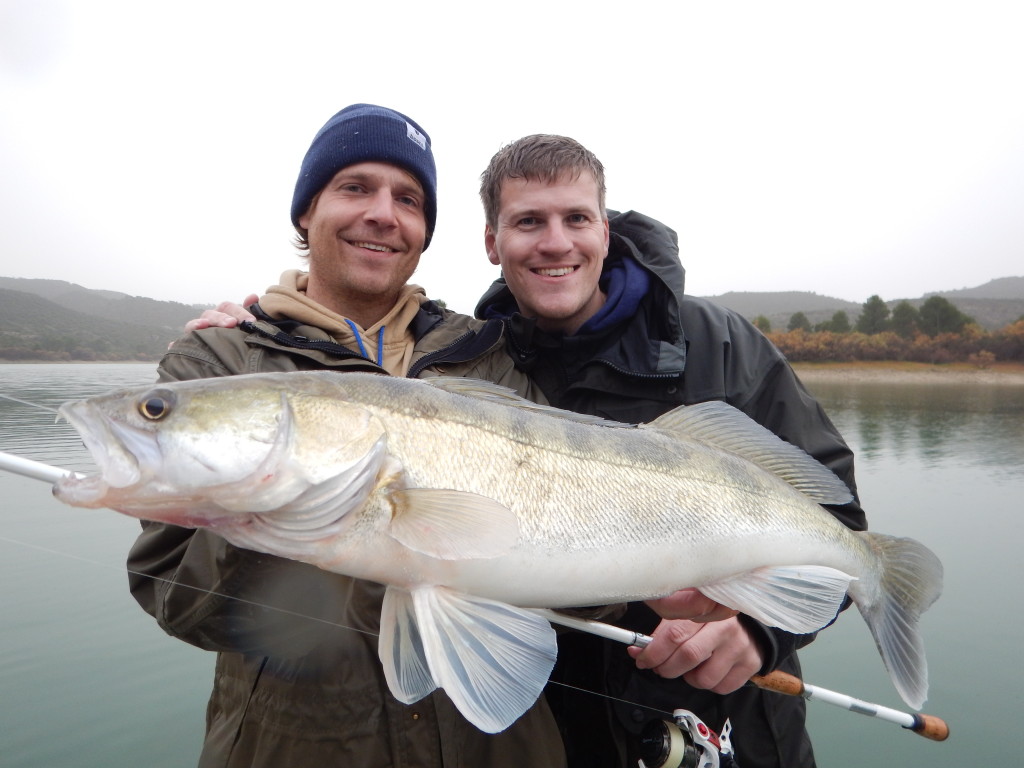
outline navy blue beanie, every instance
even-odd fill
[[[429,243],[436,224],[436,170],[429,137],[417,123],[399,112],[383,107],[367,104],[354,104],[343,109],[332,117],[317,133],[303,160],[293,197],[291,215],[293,225],[299,229],[299,220],[307,211],[313,199],[340,169],[363,162],[383,162],[403,168],[419,180],[425,194],[426,239],[424,251]]]

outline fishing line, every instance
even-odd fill
[[[146,578],[163,583],[193,590],[201,593],[255,607],[273,611],[292,617],[311,621],[338,629],[354,631],[371,637],[379,637],[379,634],[318,617],[291,610],[254,601],[192,585],[185,584],[169,579],[113,565],[87,557],[0,535],[0,542],[20,545],[30,549],[109,570]],[[549,679],[548,684],[554,685],[612,701],[642,708],[646,710],[670,717],[673,713],[601,693]]]
[[[299,612],[250,600],[192,585],[184,584],[171,579],[160,577],[126,568],[111,565],[94,559],[15,539],[0,535],[0,541],[21,545],[27,548],[54,555],[70,560],[89,564],[105,569],[142,577],[170,585],[186,588],[212,596],[234,601],[244,604],[327,625],[335,628],[349,630],[375,637],[379,636],[378,634]]]
[[[32,402],[18,398],[13,396],[0,393],[0,398],[1,398],[39,409],[58,414],[58,409]]]

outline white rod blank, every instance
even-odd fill
[[[28,477],[53,484],[65,476],[78,476],[76,472],[29,459],[5,452],[0,451],[0,469],[5,470]]]

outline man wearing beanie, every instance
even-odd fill
[[[507,730],[490,736],[467,722],[441,690],[409,706],[390,696],[377,652],[383,586],[232,546],[211,532],[145,522],[128,560],[131,593],[168,634],[217,654],[214,688],[208,706],[201,767],[400,766],[404,768],[564,766],[564,753],[554,721],[543,697]],[[357,103],[336,113],[315,136],[301,164],[290,213],[300,247],[308,250],[309,272],[289,271],[260,298],[256,321],[236,328],[206,328],[176,341],[159,364],[159,379],[169,381],[248,373],[310,370],[367,371],[413,377],[457,375],[490,380],[536,398],[527,377],[516,370],[505,350],[503,322],[477,320],[444,310],[408,282],[430,240],[436,219],[436,174],[429,135],[409,117],[385,107]]]

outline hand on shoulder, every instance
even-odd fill
[[[186,333],[196,330],[213,327],[222,327],[229,328],[237,326],[241,322],[255,320],[255,316],[244,308],[257,302],[258,296],[250,293],[243,301],[241,305],[225,301],[218,305],[216,309],[210,309],[204,310],[200,317],[188,321],[184,327]]]

